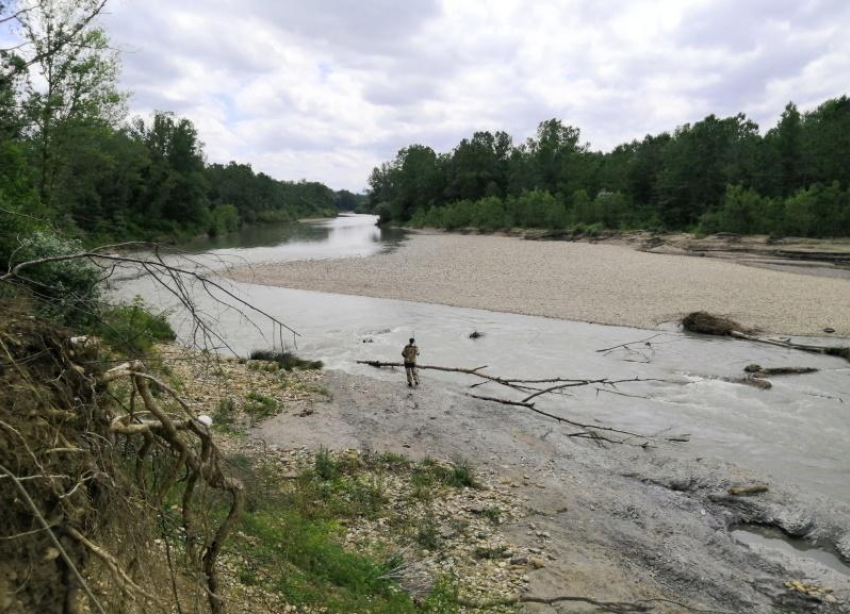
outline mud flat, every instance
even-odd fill
[[[745,325],[771,333],[817,336],[827,327],[834,329],[837,335],[850,337],[850,280],[745,266],[729,260],[644,252],[625,245],[575,243],[560,241],[525,241],[514,237],[437,234],[415,234],[396,251],[364,258],[283,263],[235,269],[229,275],[238,281],[311,290],[425,302],[650,329],[696,309],[728,315]]]
[[[731,532],[748,524],[774,527],[850,559],[850,508],[825,498],[805,494],[756,473],[708,459],[682,460],[671,455],[669,445],[649,450],[622,445],[605,447],[568,436],[569,428],[524,411],[475,400],[426,375],[420,387],[409,391],[399,373],[397,382],[330,371],[322,376],[331,400],[307,405],[313,413],[301,418],[297,403],[252,431],[252,436],[271,448],[359,448],[400,453],[416,459],[462,456],[512,490],[517,503],[525,509],[524,517],[503,526],[508,541],[536,554],[546,563],[528,572],[527,595],[542,599],[576,594],[600,600],[640,603],[655,613],[708,612],[746,612],[757,614],[784,612],[850,612],[850,577],[804,556],[791,556],[783,551],[738,543]],[[543,614],[596,611],[585,604],[560,603],[554,606],[528,603],[522,612]],[[731,486],[766,483],[769,490],[748,496],[730,495]],[[802,581],[819,596],[795,591],[793,581]]]

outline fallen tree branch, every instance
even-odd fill
[[[516,605],[520,603],[537,603],[549,605],[565,602],[577,602],[592,605],[611,613],[624,614],[645,613],[651,611],[648,607],[636,602],[602,601],[587,597],[565,595],[549,598],[525,596],[491,600],[484,602],[477,602],[465,599],[458,599],[459,605],[477,609],[486,609],[501,606]]]
[[[234,354],[239,355],[217,331],[207,316],[197,309],[189,284],[196,283],[209,298],[225,308],[236,311],[265,338],[265,333],[247,314],[252,313],[268,319],[281,337],[280,341],[282,346],[282,331],[289,331],[295,339],[299,333],[268,312],[243,299],[225,285],[224,281],[213,279],[215,272],[183,255],[195,269],[168,263],[160,253],[161,247],[157,244],[138,242],[128,242],[101,246],[85,251],[44,257],[10,265],[7,271],[0,275],[0,283],[26,286],[37,295],[36,288],[47,289],[45,285],[27,276],[25,272],[29,269],[43,265],[79,260],[88,262],[105,271],[104,281],[113,275],[117,267],[130,267],[142,274],[148,276],[159,286],[175,298],[189,313],[193,323],[192,338],[197,345],[201,339],[204,347],[210,349],[219,344]],[[152,252],[149,256],[112,253],[131,248],[149,248]],[[85,298],[71,295],[76,300],[85,303]]]
[[[494,383],[526,393],[533,391],[519,401],[490,396],[465,393],[471,398],[527,409],[533,412],[583,430],[579,432],[567,434],[571,437],[584,438],[616,444],[635,445],[629,443],[628,438],[634,437],[644,440],[638,447],[647,448],[653,437],[616,428],[582,423],[537,408],[532,401],[546,394],[560,394],[568,388],[598,385],[616,388],[616,384],[667,380],[633,378],[618,380],[611,380],[606,378],[590,379],[564,378],[560,377],[529,379],[499,377],[483,372],[484,366],[474,368],[446,367],[435,365],[417,365],[417,369],[423,369],[464,374],[479,378],[483,381],[472,384],[471,389],[487,383]],[[356,364],[365,364],[376,368],[391,367],[402,367],[403,363],[374,360],[358,360]],[[555,385],[541,389],[525,385],[532,383],[554,383]],[[601,432],[625,435],[627,439],[612,439]]]
[[[755,377],[763,377],[787,375],[802,374],[808,374],[818,372],[819,369],[811,367],[785,367],[769,368],[763,367],[757,364],[751,364],[744,368],[744,371],[751,374]]]
[[[466,396],[480,400],[499,403],[505,405],[522,407],[536,413],[553,419],[560,423],[564,423],[579,428],[586,429],[585,432],[570,434],[569,437],[588,437],[596,439],[602,439],[610,443],[621,444],[627,443],[625,440],[616,440],[604,437],[594,431],[604,431],[636,437],[648,440],[652,438],[647,436],[613,428],[595,425],[590,425],[582,423],[538,409],[533,404],[522,401],[514,401],[502,398],[477,395],[467,393]],[[643,445],[639,447],[647,447]]]
[[[717,316],[704,312],[694,312],[685,316],[681,322],[684,329],[691,332],[708,335],[719,336],[727,336],[738,339],[780,347],[787,349],[794,349],[806,352],[839,357],[850,361],[850,347],[828,346],[817,346],[764,338],[757,336],[753,330],[747,329],[731,319],[723,316]]]
[[[487,364],[473,369],[463,368],[444,367],[433,365],[421,365],[417,364],[416,368],[420,370],[435,370],[445,372],[452,372],[487,377],[477,373],[481,370],[487,368]],[[404,367],[404,363],[396,362],[384,362],[376,360],[358,360],[356,364],[363,364],[377,368],[390,367]]]
[[[647,343],[653,339],[666,334],[667,333],[659,333],[646,338],[631,342],[629,342],[602,349],[596,350],[597,353],[606,353],[616,349],[627,348],[632,345],[635,345],[639,343]]]

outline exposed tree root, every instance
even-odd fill
[[[115,432],[129,435],[140,434],[146,437],[145,445],[157,445],[168,448],[177,456],[177,461],[165,477],[165,481],[154,498],[159,502],[165,494],[167,485],[173,484],[182,466],[190,472],[183,495],[183,514],[187,553],[194,559],[197,555],[195,549],[197,523],[193,511],[196,484],[201,480],[214,489],[229,492],[231,499],[230,508],[226,517],[219,525],[200,558],[207,581],[208,594],[211,611],[215,614],[223,613],[224,603],[218,592],[218,581],[216,565],[221,549],[244,506],[244,494],[241,482],[224,474],[220,462],[220,454],[212,439],[209,429],[195,418],[189,405],[171,388],[146,372],[144,365],[139,362],[128,362],[107,371],[101,379],[103,383],[129,376],[147,411],[157,420],[141,420],[129,415],[116,417],[109,427]],[[162,409],[150,390],[149,382],[154,382],[177,402],[188,417],[176,422]],[[200,452],[190,443],[191,435],[201,442]]]
[[[17,476],[4,466],[0,464],[0,470],[12,480],[21,496],[27,505],[34,517],[48,535],[52,543],[59,553],[68,569],[85,592],[93,607],[101,614],[106,614],[104,608],[88,586],[74,562],[70,557],[54,533],[53,528],[44,517]]]

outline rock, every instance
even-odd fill
[[[754,484],[752,485],[739,486],[728,488],[728,494],[735,496],[747,496],[767,492],[770,490],[766,484]]]
[[[839,552],[846,561],[850,561],[850,531],[847,531],[842,538],[837,541],[836,546]]]

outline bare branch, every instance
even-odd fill
[[[100,15],[109,0],[98,0],[90,11],[75,23],[69,32],[61,37],[55,37],[42,51],[20,64],[14,66],[4,74],[0,74],[0,82],[7,81],[27,71],[34,65],[56,54],[66,46],[72,44],[85,29]],[[33,9],[28,9],[22,13],[20,11],[16,19],[20,20],[20,16]]]
[[[100,614],[106,614],[105,610],[94,595],[77,568],[58,539],[50,526],[33,501],[26,489],[17,477],[8,469],[4,466],[0,464],[0,470],[10,477],[35,518],[42,527],[43,530],[47,531],[49,537],[65,563],[81,586],[93,605]]]

